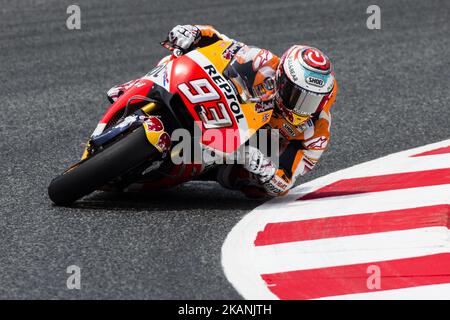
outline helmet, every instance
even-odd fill
[[[329,58],[316,48],[306,46],[294,45],[282,56],[280,63],[277,69],[276,76],[277,91],[275,97],[276,103],[285,119],[295,126],[302,124],[321,111],[323,107],[330,97],[335,83],[334,74]]]

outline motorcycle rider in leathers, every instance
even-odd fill
[[[280,153],[277,165],[268,157],[255,147],[247,147],[245,165],[221,165],[215,174],[215,179],[223,186],[230,189],[240,190],[250,197],[269,196],[278,196],[286,194],[294,185],[297,178],[312,170],[329,144],[331,120],[330,109],[335,100],[337,92],[337,85],[329,58],[316,48],[303,45],[293,45],[280,58],[267,50],[239,43],[240,49],[233,55],[236,62],[243,65],[248,64],[249,75],[245,78],[249,79],[253,96],[258,98],[263,108],[273,108],[273,114],[268,124],[268,128],[279,130],[280,136],[279,147]],[[185,52],[215,43],[220,40],[231,40],[210,26],[202,25],[178,25],[169,32],[167,41],[174,48],[179,48]],[[137,80],[111,88],[108,92],[108,98],[112,103]],[[168,56],[159,63],[164,63]]]

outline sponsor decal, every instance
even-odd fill
[[[324,70],[328,70],[330,67],[330,63],[328,59],[322,52],[317,49],[313,48],[308,48],[310,49],[305,50],[302,55],[303,59],[307,64],[309,66],[317,69]]]
[[[143,79],[148,79],[161,86],[168,90],[169,80],[169,73],[170,63],[166,63],[159,65],[146,74]]]
[[[206,107],[202,105],[197,105],[195,108],[196,111],[203,123],[206,129],[226,127],[232,126],[233,123],[226,109],[224,104],[219,101],[216,105],[208,106]]]
[[[167,133],[163,131],[164,129],[163,122],[162,124],[161,120],[154,116],[151,116],[144,120],[143,124],[145,129],[147,138],[149,142],[153,145],[162,153],[166,152],[170,147],[171,141],[170,137]]]
[[[313,122],[310,118],[309,120],[303,123],[298,126],[297,125],[297,129],[299,132],[303,132],[310,127],[314,126],[313,125]]]
[[[166,86],[164,85],[169,84],[168,69],[169,68],[165,68],[164,70],[163,77],[163,86]]]
[[[225,143],[216,138],[218,132],[228,130],[223,128],[215,129],[205,129],[202,121],[200,127],[205,134],[202,138],[202,143],[210,146],[223,152],[232,152],[236,143],[242,143],[250,137],[252,130],[249,130],[249,124],[244,114],[236,92],[232,84],[221,73],[204,54],[194,50],[185,55],[206,73],[205,77],[213,87],[214,91],[220,95],[218,99],[204,101],[204,103],[196,102],[193,107],[198,104],[202,104],[205,108],[223,101],[228,113],[233,122],[233,128],[239,129],[238,134],[238,139],[225,135],[225,140],[230,141]],[[198,88],[201,90],[195,90],[191,91],[195,96],[199,94],[203,95],[208,93],[202,90],[206,88]],[[220,107],[216,106],[216,110],[220,112]],[[184,97],[186,92],[181,92]],[[219,55],[221,54],[222,50],[220,50]]]
[[[272,59],[273,56],[271,52],[267,50],[263,49],[261,49],[258,53],[253,60],[253,70],[256,71],[262,67],[265,63],[271,59]]]
[[[274,90],[275,86],[275,83],[273,78],[269,77],[268,77],[264,79],[263,84],[266,90],[269,91]]]
[[[283,192],[287,190],[288,189],[288,185],[282,181],[279,177],[275,176],[272,179],[265,183],[264,184],[265,189],[269,192],[274,194],[278,194]]]
[[[226,60],[231,60],[236,54],[243,46],[243,44],[238,42],[234,42],[228,46],[222,53],[223,58],[228,59]]]
[[[202,68],[208,73],[208,74],[215,83],[221,90],[227,100],[227,102],[237,121],[238,122],[245,118],[242,112],[240,104],[235,93],[233,89],[226,79],[219,73],[213,65],[207,65]]]
[[[304,146],[309,149],[323,149],[327,146],[328,142],[328,139],[324,136],[320,136],[320,137],[313,139],[310,140],[304,143]]]
[[[283,131],[286,131],[290,136],[294,137],[296,136],[295,132],[291,126],[286,123],[284,123],[282,127],[286,130]]]
[[[259,97],[263,96],[266,92],[265,88],[264,88],[263,84],[259,84],[254,87],[253,88],[253,92],[254,96]]]
[[[163,124],[160,119],[159,119],[155,117],[149,117],[144,121],[147,125],[147,129],[150,131],[162,131],[164,128]]]
[[[170,149],[171,141],[169,134],[165,132],[160,136],[156,146],[161,152],[165,152]]]
[[[262,97],[267,94],[268,94],[268,92],[274,89],[274,80],[268,77],[261,83],[253,87],[253,94],[257,97]]]
[[[152,69],[151,71],[147,73],[146,77],[150,77],[157,78],[164,69],[166,69],[167,65],[165,64],[161,64],[163,65],[159,65]]]
[[[293,59],[291,56],[287,61],[288,69],[293,81],[296,82],[298,81],[298,78],[295,72],[295,70],[293,64]]]
[[[143,82],[137,82],[135,85],[135,87],[136,87],[138,88],[143,86],[147,83]]]
[[[123,128],[128,126],[132,123],[136,121],[137,117],[136,115],[133,115],[126,117],[123,121],[113,127],[117,128]]]
[[[269,101],[263,101],[265,102],[256,103],[255,106],[255,111],[259,113],[265,112],[266,111],[271,110],[275,107],[274,106],[273,102]]]
[[[314,167],[317,162],[317,160],[311,158],[305,155],[304,154],[303,159],[305,163],[305,165],[307,165],[309,170],[310,170]]]
[[[308,84],[319,87],[323,87],[325,83],[324,80],[318,78],[313,76],[309,76],[305,79]]]

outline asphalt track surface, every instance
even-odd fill
[[[49,181],[79,157],[83,144],[107,106],[105,92],[113,85],[142,76],[166,53],[158,44],[173,25],[186,23],[213,24],[217,29],[233,38],[269,49],[278,54],[294,43],[307,43],[321,48],[333,59],[340,90],[333,112],[332,144],[320,164],[304,181],[383,155],[449,138],[450,134],[449,88],[450,70],[450,1],[375,1],[381,8],[382,30],[366,29],[366,9],[373,1],[213,1],[77,1],[81,8],[82,30],[71,31],[66,28],[66,8],[72,1],[23,1],[1,1],[0,12],[0,173],[0,298],[49,298],[232,299],[240,297],[224,277],[220,260],[220,250],[227,233],[244,215],[262,202],[246,199],[237,193],[224,190],[214,183],[189,184],[171,191],[148,195],[124,195],[96,193],[71,208],[54,207],[47,197],[46,190]],[[70,264],[82,267],[81,290],[66,290],[66,269]]]

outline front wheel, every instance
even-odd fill
[[[84,196],[100,188],[109,182],[121,176],[131,170],[140,166],[145,163],[154,159],[161,153],[147,140],[144,128],[142,126],[101,152],[74,166],[61,175],[52,180],[48,188],[48,194],[50,198],[56,205],[65,206],[69,205]]]

